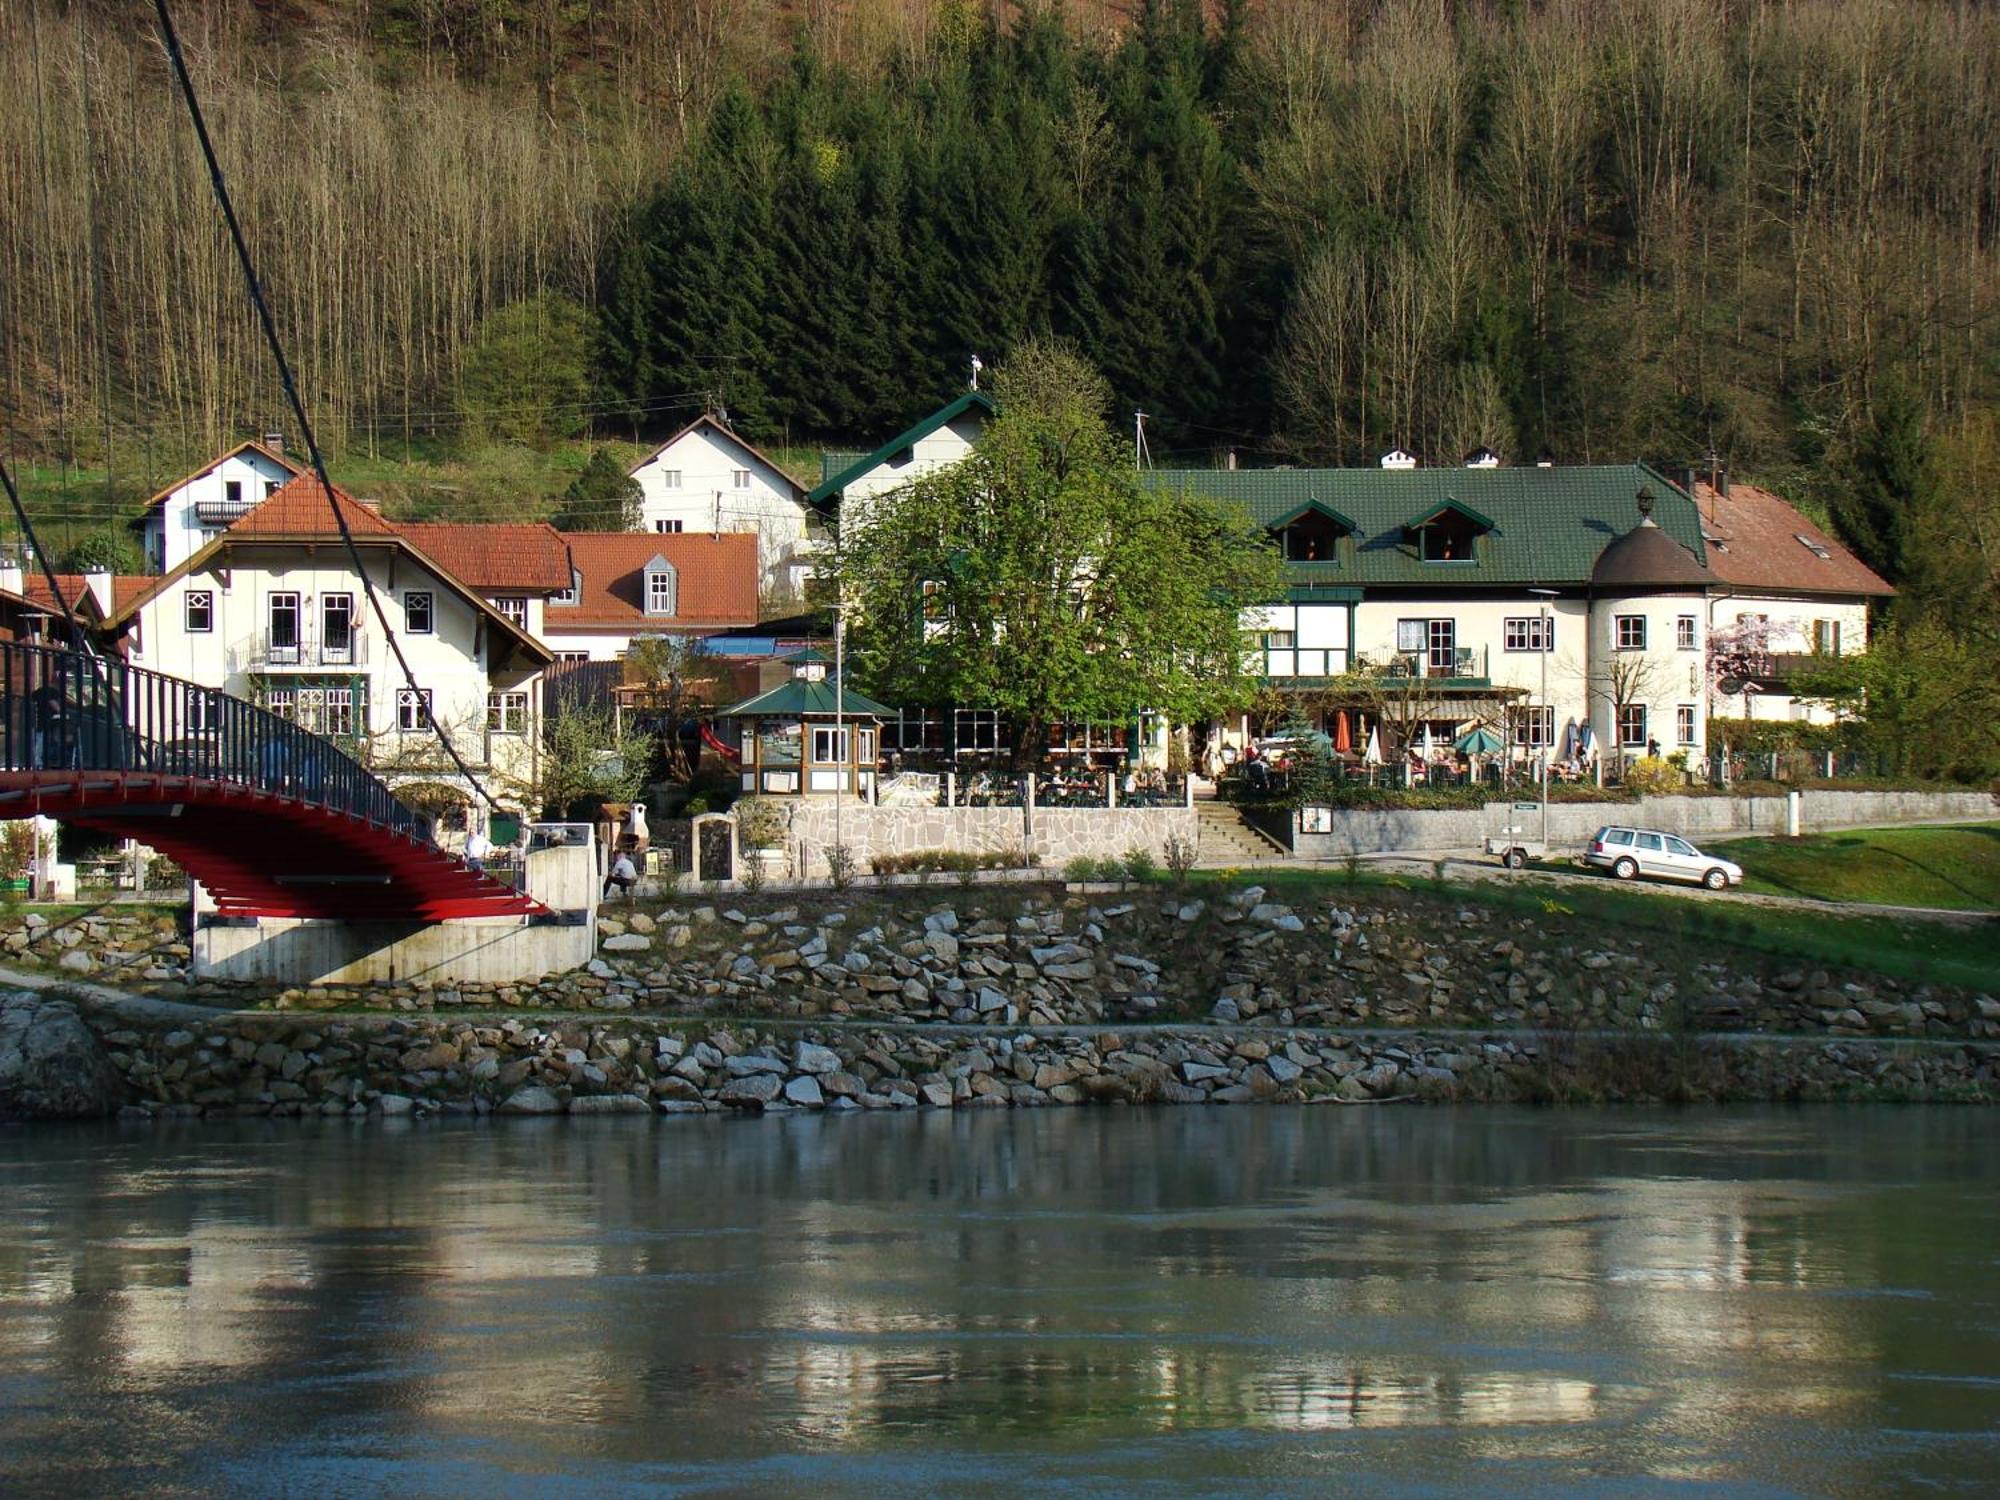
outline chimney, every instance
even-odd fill
[[[108,617],[113,611],[113,575],[109,568],[99,566],[86,571],[84,575],[85,587],[97,606],[100,616]]]
[[[1415,470],[1418,466],[1417,460],[1404,450],[1396,448],[1383,455],[1380,460],[1380,467],[1385,470]]]
[[[1715,488],[1718,495],[1722,500],[1727,500],[1730,495],[1730,478],[1728,469],[1724,466],[1718,470]]]
[[[1238,466],[1238,456],[1236,450],[1232,448],[1226,452],[1225,469],[1232,471],[1236,470]]]
[[[268,430],[263,435],[262,442],[263,446],[273,453],[281,457],[285,454],[285,436],[281,430]]]
[[[9,555],[0,559],[0,590],[20,597],[24,592],[24,570],[22,561],[18,556]]]

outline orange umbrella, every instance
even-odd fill
[[[1345,710],[1340,710],[1337,716],[1334,746],[1337,753],[1352,753],[1352,739],[1349,719]]]

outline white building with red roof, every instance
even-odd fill
[[[812,516],[804,489],[782,467],[716,417],[704,415],[677,432],[629,471],[641,488],[640,531],[658,535],[746,533],[756,538],[763,587],[774,595],[799,595],[809,577],[819,542],[808,530]]]
[[[611,661],[622,657],[636,638],[659,635],[702,638],[754,625],[759,617],[760,539],[753,533],[698,533],[573,532],[565,534],[575,574],[574,589],[549,600],[540,638],[561,660]]]
[[[244,441],[153,495],[133,523],[150,568],[157,573],[175,568],[251,509],[303,472],[303,467],[287,457],[276,441]]]

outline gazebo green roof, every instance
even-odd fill
[[[756,696],[721,710],[719,717],[833,717],[836,713],[835,688],[830,682],[793,679]],[[880,717],[892,715],[894,710],[851,690],[840,692],[838,713],[845,716]]]

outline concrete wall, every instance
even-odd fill
[[[1367,809],[1333,812],[1334,832],[1325,835],[1293,833],[1293,852],[1304,858],[1339,858],[1348,854],[1414,850],[1452,850],[1479,846],[1484,838],[1517,821],[1532,833],[1541,826],[1538,813],[1514,813],[1510,802],[1493,802],[1480,809],[1399,810]],[[1597,827],[1607,823],[1636,824],[1675,832],[1694,839],[1784,833],[1786,805],[1785,797],[1678,797],[1648,798],[1638,803],[1550,803],[1548,827],[1551,842],[1559,846],[1583,843]],[[1956,793],[1812,790],[1804,792],[1804,831],[2000,816],[1989,793],[1972,791]]]
[[[529,893],[557,911],[582,911],[585,919],[574,925],[530,925],[526,918],[459,919],[438,923],[351,923],[295,919],[261,919],[253,926],[212,926],[204,920],[205,893],[197,889],[195,929],[191,941],[193,974],[198,978],[283,985],[396,983],[412,981],[501,983],[528,980],[581,967],[595,956],[598,877],[594,843],[534,850],[527,855],[525,878]]]
[[[993,852],[1025,850],[1038,854],[1044,868],[1057,869],[1076,857],[1111,858],[1142,848],[1163,863],[1166,840],[1176,835],[1191,841],[1196,838],[1196,814],[1189,808],[1054,809],[1007,807],[874,807],[851,800],[842,806],[839,840],[849,846],[864,871],[872,855],[941,849]],[[803,878],[825,875],[824,851],[836,842],[832,798],[799,799],[793,807],[788,846],[792,852],[794,872]]]

